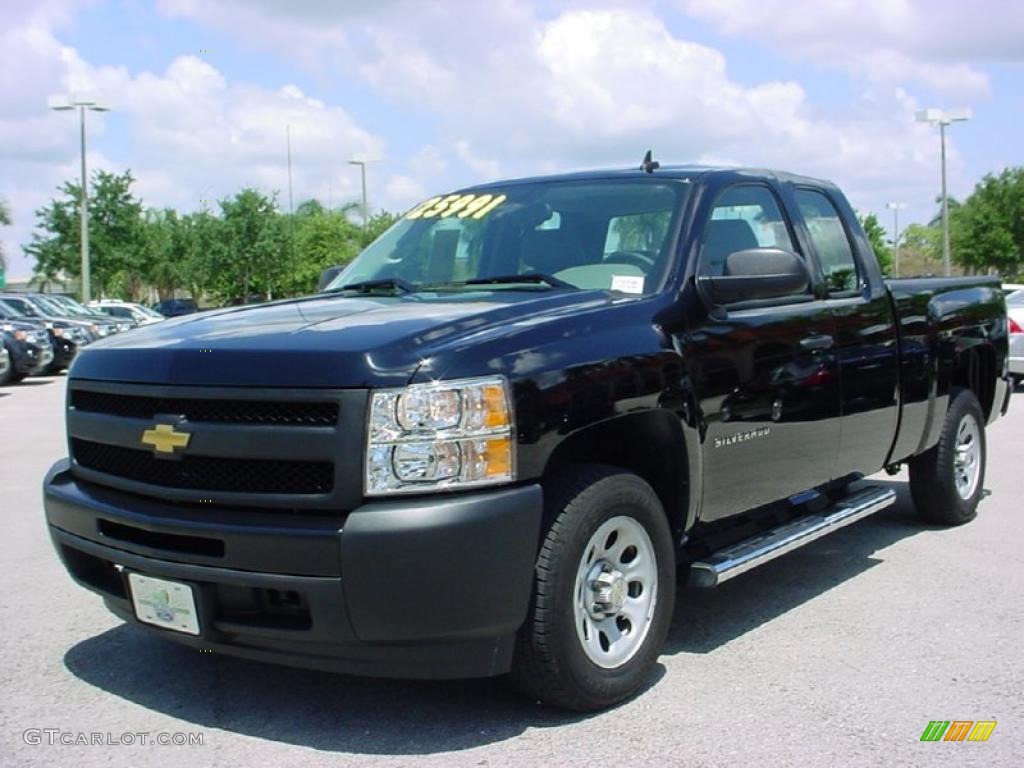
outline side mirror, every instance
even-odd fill
[[[343,267],[339,265],[335,265],[327,268],[321,274],[318,283],[317,290],[322,291],[331,283],[338,274],[342,271]]]
[[[745,301],[777,298],[804,291],[811,279],[804,260],[794,252],[778,248],[755,248],[734,252],[726,257],[724,275],[716,276],[702,276],[698,278],[698,287],[715,306]]]

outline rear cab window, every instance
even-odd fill
[[[862,278],[848,233],[841,217],[833,202],[820,190],[802,187],[794,189],[794,196],[801,215],[806,225],[823,274],[828,292],[833,297],[852,296],[858,292]]]

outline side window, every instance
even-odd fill
[[[721,194],[715,203],[705,230],[701,253],[701,274],[713,276],[725,275],[725,261],[729,254],[742,250],[773,247],[796,251],[784,216],[773,193],[763,185],[740,185],[729,188]],[[809,288],[801,293],[810,293]]]
[[[817,253],[829,292],[834,294],[857,291],[859,282],[857,266],[851,245],[840,216],[833,203],[820,191],[800,188],[795,191],[795,199],[808,228],[813,245]]]

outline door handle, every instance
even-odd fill
[[[835,341],[833,335],[824,334],[806,337],[800,341],[800,346],[806,350],[813,351],[817,351],[829,349],[834,346]]]

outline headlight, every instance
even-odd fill
[[[109,331],[108,327],[104,325],[93,326],[96,328],[96,332],[100,337],[104,337],[108,335]]]
[[[402,493],[417,493],[509,482],[515,479],[512,408],[508,384],[502,376],[411,385],[405,388],[374,391],[372,395],[368,425],[368,443],[365,462],[365,488],[368,496]]]

